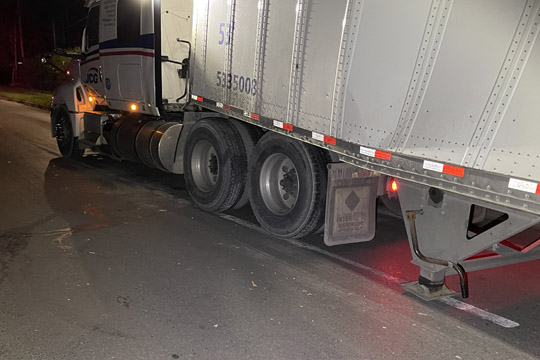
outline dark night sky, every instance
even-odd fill
[[[83,0],[18,0],[20,3],[22,22],[25,56],[30,57],[53,50],[53,22],[55,22],[59,39],[62,40],[62,35],[67,33],[72,46],[79,46],[86,10],[83,6]],[[17,16],[17,0],[0,0],[0,66],[7,66],[13,62],[13,31]]]

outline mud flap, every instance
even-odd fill
[[[373,173],[345,163],[328,164],[328,187],[326,209],[326,215],[324,235],[324,241],[327,246],[331,246],[372,240],[375,234],[376,202],[378,183],[378,176],[374,176]]]

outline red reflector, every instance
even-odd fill
[[[288,131],[293,131],[293,125],[284,123],[283,125],[283,129],[287,130]]]
[[[443,173],[460,177],[464,177],[464,168],[459,167],[445,164],[443,167]]]
[[[332,137],[326,136],[325,134],[324,138],[324,142],[335,146],[336,144],[336,139]]]
[[[392,156],[392,154],[390,153],[378,150],[376,150],[375,153],[375,157],[381,159],[390,161]]]

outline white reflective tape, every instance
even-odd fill
[[[375,157],[376,151],[375,149],[371,149],[366,147],[362,147],[361,145],[360,150],[360,154],[372,157]]]
[[[282,122],[275,120],[274,119],[273,124],[274,126],[279,128],[283,129],[283,122]]]
[[[511,178],[509,181],[508,188],[522,191],[530,193],[537,193],[538,189],[538,184],[533,182],[516,179]]]
[[[427,170],[430,170],[442,173],[444,168],[444,164],[436,162],[425,160],[423,164],[423,168]]]
[[[192,96],[191,96],[193,100],[197,100],[198,98],[198,96],[193,94]]]
[[[312,132],[312,138],[319,141],[323,141],[324,143],[324,135],[318,133]]]
[[[223,103],[221,102],[217,102],[216,105],[218,108],[223,108]]]

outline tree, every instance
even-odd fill
[[[54,38],[53,23],[58,24],[57,28],[59,35],[65,34],[65,41],[58,45],[68,47],[79,46],[87,12],[83,5],[83,0],[0,0],[0,84],[10,82],[13,71],[20,74],[22,70],[18,64],[24,57],[30,61],[42,54],[53,51]],[[26,69],[24,73],[29,74]],[[23,63],[22,67],[27,66]],[[17,16],[18,12],[21,16]]]

